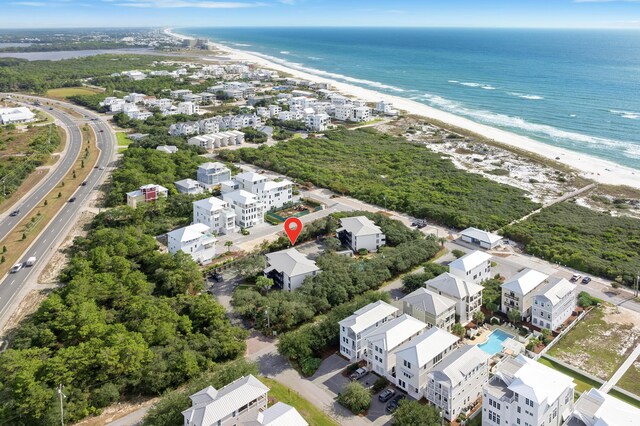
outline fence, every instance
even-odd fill
[[[533,357],[535,360],[546,354],[558,341],[578,323],[594,308],[590,307],[588,310],[582,311],[578,317],[567,327],[560,332],[540,353]]]
[[[309,208],[286,217],[280,215],[274,211],[270,211],[266,213],[266,220],[270,222],[269,218],[278,222],[284,222],[287,218],[292,217],[300,217],[322,210],[324,206],[320,205],[313,208]],[[298,203],[284,209],[278,210],[279,212],[284,210],[294,208],[292,207],[307,204],[303,202],[302,203]]]

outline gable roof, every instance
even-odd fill
[[[240,180],[252,182],[253,183],[261,181],[266,179],[266,175],[260,174],[253,172],[244,172],[239,174],[235,175],[236,180]]]
[[[177,229],[168,233],[169,238],[174,238],[181,242],[186,242],[195,240],[201,238],[203,234],[209,233],[210,230],[208,226],[204,224],[199,223],[180,228]]]
[[[382,233],[381,229],[372,221],[365,216],[356,216],[354,217],[349,217],[340,219],[341,227],[338,232],[345,230],[355,236],[362,236],[380,234]]]
[[[549,283],[543,286],[535,297],[540,297],[545,298],[550,301],[553,306],[560,302],[565,296],[575,290],[577,286],[563,278],[551,278]]]
[[[266,273],[275,270],[284,274],[290,277],[311,273],[319,270],[314,261],[309,259],[294,248],[290,248],[282,251],[266,254],[266,256],[269,266],[263,271]]]
[[[219,162],[208,162],[201,164],[197,167],[199,168],[207,170],[214,169],[224,169],[229,170],[225,165]],[[207,135],[203,135],[195,137],[196,138],[200,137],[200,138],[204,137],[206,141],[206,139]]]
[[[255,422],[246,423],[247,426],[259,425],[266,426],[308,426],[308,424],[295,408],[287,404],[280,402],[278,402],[261,413],[259,413]]]
[[[476,283],[464,280],[448,272],[446,272],[426,282],[425,285],[429,288],[433,288],[445,294],[460,300],[466,297],[475,295],[476,294],[482,292],[484,287]]]
[[[456,302],[451,299],[421,287],[406,296],[402,300],[413,307],[428,313],[432,314],[436,317],[454,307]]]
[[[515,292],[519,294],[525,295],[532,291],[545,281],[549,276],[541,272],[528,268],[526,268],[500,286],[504,289]]]
[[[521,366],[513,375],[513,380],[508,386],[509,389],[540,404],[544,402],[550,404],[557,400],[566,388],[576,386],[572,378],[523,355],[520,355],[512,360]]]
[[[350,316],[339,322],[339,325],[347,328],[351,328],[353,332],[357,334],[365,330],[376,323],[393,314],[397,313],[399,309],[381,300],[371,303],[356,311]]]
[[[480,364],[486,364],[490,358],[490,355],[479,348],[475,345],[464,345],[447,356],[442,362],[432,369],[431,374],[438,380],[445,380],[450,382],[454,386],[460,384],[470,372]]]
[[[192,188],[197,187],[199,186],[198,181],[195,180],[190,178],[187,178],[174,182],[175,185],[180,186],[186,188]]]
[[[236,410],[261,396],[266,395],[269,389],[252,375],[242,377],[219,390],[213,400],[196,404],[181,413],[188,420],[190,424],[201,425],[211,425],[224,418]],[[201,391],[193,396],[200,394]]]
[[[495,243],[500,241],[503,237],[497,234],[481,230],[473,227],[469,227],[461,232],[461,235],[481,241],[490,243],[492,245]]]
[[[224,209],[228,207],[228,203],[227,202],[216,197],[211,197],[204,199],[193,202],[194,207],[197,207],[210,212],[219,210]]]
[[[238,203],[245,204],[243,205],[254,203],[259,201],[257,196],[245,190],[236,190],[231,192],[223,193],[223,200],[229,199]]]
[[[602,392],[598,389],[592,388],[588,392],[584,392],[575,404],[574,416],[586,420],[585,424],[592,426],[631,426],[637,424],[640,414],[640,409],[633,406],[614,397]]]
[[[483,251],[475,250],[453,261],[449,265],[449,269],[453,268],[466,271],[469,271],[489,261],[492,257],[491,255]]]
[[[402,345],[395,351],[396,355],[416,365],[421,368],[460,339],[456,336],[438,327],[433,327],[428,330],[414,339]]]
[[[372,342],[377,341],[383,341],[382,345],[387,351],[391,351],[413,335],[420,332],[426,328],[426,324],[406,314],[404,314],[399,317],[387,322],[366,335],[367,339]]]

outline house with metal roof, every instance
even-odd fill
[[[271,253],[266,255],[267,266],[264,270],[264,275],[268,278],[273,279],[275,285],[283,290],[292,291],[300,287],[306,278],[310,276],[315,276],[320,270],[314,261],[309,259],[294,248]]]
[[[363,337],[389,321],[397,317],[399,309],[383,301],[376,301],[365,306],[356,311],[350,316],[339,322],[340,332],[340,354],[351,361],[362,360],[366,351],[366,342]]]
[[[450,273],[446,272],[424,283],[425,287],[429,290],[433,291],[440,295],[452,299],[455,303],[455,313],[459,318],[459,322],[465,325],[473,320],[473,314],[481,309],[482,301],[482,293],[484,287],[471,281],[466,280]]]
[[[533,298],[532,313],[532,324],[540,328],[545,328],[551,330],[555,330],[561,326],[572,314],[575,310],[577,305],[577,286],[563,278],[550,278],[548,283],[540,288]]]
[[[198,223],[174,230],[168,233],[168,248],[169,252],[174,254],[181,251],[190,255],[197,263],[209,263],[216,255],[216,246],[217,238],[211,232],[208,226],[200,223]]]
[[[434,326],[450,332],[455,322],[455,317],[456,313],[455,308],[456,304],[454,300],[436,293],[423,287],[414,291],[401,299],[403,313],[407,314],[425,323],[430,327]]]
[[[566,420],[563,426],[632,426],[637,425],[640,418],[640,409],[618,399],[597,389],[593,388],[588,391],[583,393],[575,404],[574,410],[570,417]]]
[[[234,232],[236,229],[235,219],[236,221],[236,213],[231,207],[228,202],[216,197],[211,197],[193,202],[193,222],[207,225],[211,231],[220,234],[226,234]]]
[[[354,252],[357,253],[359,250],[364,249],[370,252],[374,252],[386,244],[386,239],[384,234],[380,228],[372,221],[365,216],[356,216],[354,217],[348,217],[340,219],[341,227],[337,229],[337,236],[340,241]]]
[[[477,245],[483,248],[488,249],[492,249],[496,247],[502,241],[503,237],[497,234],[486,231],[481,230],[477,228],[470,227],[460,232],[462,241]]]
[[[471,281],[478,284],[487,279],[491,278],[491,255],[485,252],[476,250],[466,254],[463,256],[453,261],[449,265],[449,272],[454,275],[468,281]]]
[[[526,319],[530,317],[534,296],[542,286],[548,283],[548,275],[530,268],[526,268],[502,284],[501,289],[502,293],[501,306],[501,311],[506,314],[510,311],[516,309],[520,311],[522,318]]]

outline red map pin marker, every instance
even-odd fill
[[[303,226],[302,222],[298,218],[294,217],[289,217],[291,218],[286,219],[284,223],[284,230],[288,237],[292,245],[294,245],[296,241],[302,230]]]

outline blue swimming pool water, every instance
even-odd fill
[[[514,337],[513,336],[501,330],[497,329],[489,335],[488,340],[483,343],[478,345],[478,347],[487,353],[493,355],[502,351],[502,344],[506,339]]]

